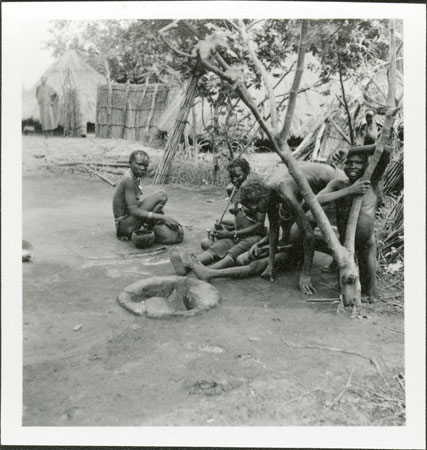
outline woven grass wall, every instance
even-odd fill
[[[97,93],[96,124],[96,136],[103,138],[111,138],[115,139],[119,138],[149,142],[155,140],[158,130],[158,124],[161,117],[168,105],[168,101],[170,96],[170,90],[167,86],[159,84],[151,84],[133,85],[128,84],[115,84],[111,86],[111,107],[109,100],[109,93],[108,86],[99,86]]]

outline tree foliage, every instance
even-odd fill
[[[197,54],[206,59],[216,51],[225,60],[229,67],[224,73],[236,83],[243,82],[246,87],[262,88],[262,78],[248,52],[248,48],[242,40],[237,21],[220,19],[216,20],[191,20],[185,21],[193,28],[193,32],[180,21],[164,20],[143,20],[53,21],[50,29],[51,37],[45,44],[55,58],[74,48],[90,65],[101,73],[105,72],[103,61],[107,60],[111,79],[118,82],[142,83],[146,82],[182,83],[189,78],[197,63]],[[367,76],[372,66],[387,60],[388,42],[385,20],[310,20],[307,50],[318,58],[321,64],[320,83],[324,83],[340,74],[345,79],[351,77],[359,81]],[[298,20],[265,19],[261,20],[245,20],[244,24],[255,49],[257,57],[269,73],[272,80],[278,81],[287,74],[292,75],[292,60],[289,56],[296,53],[298,45]],[[218,120],[206,125],[210,135],[221,135],[224,142],[230,139],[236,129],[228,130],[236,113],[244,113],[233,86],[208,71],[200,74],[198,86],[198,95],[210,104]],[[282,112],[286,106],[286,97],[277,102],[278,113]],[[316,69],[307,63],[305,70]],[[162,37],[161,32],[166,26],[167,30]]]

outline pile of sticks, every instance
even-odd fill
[[[88,172],[98,177],[105,182],[111,186],[115,187],[116,183],[108,178],[103,174],[98,171],[106,172],[115,175],[123,175],[124,171],[129,167],[129,163],[119,162],[104,162],[104,163],[88,161],[76,161],[74,162],[52,162],[44,166],[46,167],[50,167],[54,166],[59,167],[74,167],[85,172]]]
[[[163,157],[158,167],[153,180],[154,184],[161,184],[165,182],[171,167],[186,125],[188,117],[196,95],[198,76],[197,74],[193,74],[187,86],[183,102],[181,106],[173,131],[167,143]]]

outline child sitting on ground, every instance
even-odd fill
[[[210,246],[205,248],[203,252],[197,256],[197,260],[204,265],[209,265],[211,269],[221,269],[234,266],[239,255],[246,252],[265,235],[266,231],[264,225],[268,201],[268,190],[265,184],[259,179],[252,179],[243,183],[238,194],[235,199],[234,206],[231,211],[235,214],[234,223],[232,226],[227,225],[221,229],[214,230],[212,234],[215,239]],[[189,255],[182,257],[176,249],[171,252],[170,259],[178,275],[185,275],[191,263],[191,259]]]

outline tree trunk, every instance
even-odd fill
[[[287,148],[287,143],[286,141],[289,135],[290,128],[295,108],[297,95],[301,80],[304,67],[304,62],[307,43],[306,39],[308,24],[308,20],[301,20],[301,30],[298,50],[297,65],[295,74],[289,97],[287,110],[284,124],[279,136],[278,141],[281,148]]]
[[[360,304],[360,285],[357,267],[354,260],[349,253],[340,243],[332,228],[326,215],[313,192],[298,164],[294,158],[286,142],[294,112],[297,94],[302,75],[306,45],[307,22],[303,20],[301,24],[301,31],[297,62],[297,67],[289,99],[285,122],[279,137],[279,145],[263,118],[243,83],[237,83],[231,78],[227,76],[225,72],[231,68],[217,52],[214,57],[224,71],[222,71],[199,56],[199,58],[205,67],[233,85],[242,100],[248,107],[272,143],[275,151],[286,165],[300,192],[311,211],[329,248],[331,249],[340,271],[340,284],[343,295],[344,304]],[[192,26],[184,22],[194,33]],[[199,34],[195,30],[196,37]]]
[[[340,283],[343,300],[345,305],[359,305],[361,300],[360,294],[360,284],[358,270],[353,257],[340,243],[330,224],[326,215],[319,203],[297,162],[293,156],[286,142],[295,108],[296,100],[303,70],[305,47],[306,49],[305,36],[307,29],[307,22],[303,20],[301,26],[300,44],[298,54],[297,67],[289,99],[285,122],[279,137],[280,141],[279,145],[258,110],[246,89],[242,84],[237,84],[237,90],[242,99],[251,111],[266,134],[271,141],[276,152],[288,168],[290,174],[295,181],[302,196],[309,207],[321,231],[326,243],[331,250],[340,270]],[[220,55],[218,59],[221,64],[225,64]]]
[[[345,93],[345,90],[342,75],[342,68],[340,54],[338,48],[337,50],[338,66],[339,72],[339,76],[342,94],[343,98],[344,108],[346,112],[348,123],[349,128],[350,138],[351,145],[354,145],[354,132],[353,130],[351,117]]]
[[[371,156],[369,164],[364,173],[361,180],[370,180],[376,166],[380,159],[385,146],[389,140],[394,119],[395,105],[396,77],[396,50],[394,26],[394,20],[390,20],[389,25],[390,42],[389,49],[389,57],[388,84],[387,107],[384,123],[381,136],[376,146],[375,153]],[[347,224],[345,246],[353,256],[354,255],[356,230],[360,211],[363,199],[363,196],[357,196],[353,201]]]
[[[243,40],[246,44],[248,49],[249,54],[255,66],[264,82],[270,104],[271,123],[273,131],[273,134],[276,134],[278,130],[278,126],[277,111],[275,100],[274,89],[271,84],[269,78],[268,74],[264,66],[257,57],[252,39],[248,35],[243,20],[239,19],[238,21],[239,23],[241,35]]]

